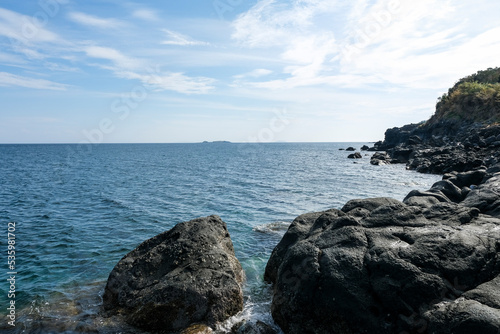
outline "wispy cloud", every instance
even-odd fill
[[[39,20],[35,20],[28,16],[9,10],[0,7],[0,36],[11,38],[25,45],[40,42],[54,42],[60,40],[60,36],[45,28]]]
[[[109,47],[94,46],[90,46],[83,49],[89,57],[108,60],[112,62],[117,68],[125,70],[132,70],[140,68],[145,66],[143,61],[133,58],[129,57],[117,50]]]
[[[233,77],[238,79],[250,77],[251,78],[257,78],[269,75],[274,72],[273,71],[266,69],[255,69],[255,70],[245,73],[238,75],[236,75]]]
[[[214,88],[215,79],[204,77],[189,77],[181,73],[165,73],[160,75],[150,76],[146,76],[143,80],[145,84],[148,84],[160,90],[170,90],[185,94],[205,94],[213,90]]]
[[[63,84],[58,83],[47,80],[20,76],[5,72],[0,72],[0,86],[6,87],[15,86],[35,89],[50,90],[61,90],[59,91],[67,90],[68,86]]]
[[[74,22],[87,26],[102,29],[116,29],[124,27],[126,24],[119,20],[111,18],[102,18],[80,12],[73,12],[68,14],[68,17]]]
[[[147,9],[137,9],[139,10],[135,10],[132,14],[133,17],[141,19],[147,21],[158,21],[159,19],[157,14],[155,11]]]
[[[12,54],[11,54],[0,52],[0,63],[5,64],[19,64],[24,63],[24,60],[20,59],[19,57]]]
[[[248,86],[278,89],[320,85],[329,85],[347,87],[365,87],[370,84],[403,85],[410,87],[423,87],[435,84],[438,77],[444,85],[449,85],[448,78],[456,75],[456,69],[468,64],[481,68],[485,62],[495,66],[493,60],[499,56],[498,47],[500,36],[491,31],[485,43],[485,36],[476,35],[463,26],[467,13],[456,14],[458,5],[450,1],[424,0],[414,3],[382,0],[370,1],[336,2],[308,0],[285,3],[274,0],[262,0],[234,21],[232,37],[239,45],[252,49],[264,49],[275,53],[282,62],[282,78],[269,81],[248,82]],[[481,44],[482,53],[473,57],[470,48],[474,44]],[[476,71],[470,66],[466,66],[468,71]]]
[[[180,33],[173,31],[165,29],[162,30],[166,33],[168,39],[162,42],[162,44],[169,45],[189,46],[200,45],[209,45],[209,43],[193,39],[190,37]]]
[[[121,52],[113,48],[97,46],[90,46],[85,48],[85,52],[89,57],[108,60],[112,62],[113,66],[103,66],[113,71],[117,77],[140,80],[142,83],[155,90],[168,90],[186,94],[204,94],[214,89],[215,80],[211,78],[201,77],[189,77],[180,72],[162,72],[157,69],[153,71],[151,66],[148,65],[146,61],[126,56]]]

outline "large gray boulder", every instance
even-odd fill
[[[103,308],[110,313],[123,313],[128,323],[147,330],[179,332],[193,324],[204,324],[211,327],[242,310],[243,305],[242,284],[244,277],[242,268],[235,256],[233,246],[225,223],[216,215],[177,224],[170,230],[162,233],[144,242],[120,260],[110,274],[103,297]]]
[[[450,202],[436,202],[427,206],[409,205],[392,199],[379,198],[351,201],[342,209],[308,214],[298,217],[273,252],[266,268],[265,279],[273,284],[272,316],[286,333],[475,333],[500,331],[498,296],[498,284],[500,269],[500,219],[481,214],[477,208],[464,206]]]

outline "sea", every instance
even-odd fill
[[[340,208],[350,199],[388,196],[401,200],[413,189],[427,190],[441,176],[422,174],[406,170],[404,165],[373,166],[369,163],[371,152],[362,152],[363,158],[354,160],[346,158],[349,152],[342,150],[350,146],[357,148],[369,143],[221,143],[165,144],[16,144],[0,145],[0,309],[0,332],[10,333],[142,333],[128,325],[118,316],[108,318],[101,316],[102,296],[109,273],[120,259],[143,241],[171,228],[177,223],[212,214],[219,215],[227,224],[236,254],[246,273],[244,311],[217,327],[219,333],[229,332],[234,325],[246,322],[262,321],[275,327],[270,312],[272,289],[263,279],[264,268],[271,253],[295,217],[303,213]],[[9,258],[9,247],[16,252]]]

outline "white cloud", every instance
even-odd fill
[[[20,76],[9,73],[4,72],[0,72],[0,86],[7,87],[15,86],[35,89],[52,90],[67,90],[68,86],[63,84],[58,83],[42,79],[37,79],[28,77]]]
[[[200,45],[209,45],[209,43],[201,41],[198,41],[191,38],[190,37],[177,32],[165,29],[162,30],[167,34],[168,39],[162,42],[162,44],[169,45],[189,46]]]
[[[132,16],[146,21],[158,21],[159,19],[156,13],[156,12],[153,11],[148,9],[138,9],[140,10],[135,10],[132,14]]]
[[[0,36],[4,36],[13,39],[26,45],[38,42],[55,42],[60,40],[60,37],[56,34],[45,28],[41,22],[33,17],[23,15],[0,7]]]
[[[238,78],[239,79],[247,77],[256,78],[262,77],[265,76],[269,75],[274,72],[273,71],[266,69],[255,69],[255,70],[245,73],[239,75],[235,75],[234,78]]]
[[[144,63],[140,60],[139,60],[126,56],[119,51],[115,49],[107,47],[95,46],[90,46],[83,49],[89,57],[101,59],[105,59],[111,61],[118,68],[124,70],[131,70],[140,68],[144,67]]]
[[[185,94],[205,94],[214,89],[215,80],[211,78],[201,77],[189,77],[181,73],[166,73],[164,74],[153,75],[143,77],[143,82],[151,86],[160,90],[170,90]]]
[[[496,29],[479,34],[467,28],[468,10],[448,0],[424,0],[414,3],[397,0],[375,0],[339,1],[335,2],[308,0],[285,3],[275,0],[262,0],[234,21],[232,38],[245,47],[258,50],[265,49],[281,60],[282,78],[269,81],[248,82],[249,86],[276,89],[290,89],[296,87],[327,85],[339,87],[365,87],[369,85],[400,86],[419,88],[429,88],[436,85],[450,85],[450,77],[457,79],[457,70],[472,72],[485,67],[498,65],[495,61],[500,55],[500,35]],[[484,15],[482,10],[475,14]]]
[[[100,66],[114,72],[117,77],[133,80],[139,80],[144,84],[154,90],[169,90],[187,94],[204,94],[215,88],[212,84],[216,81],[212,78],[200,77],[190,77],[178,72],[162,72],[157,69],[154,70],[142,60],[129,57],[117,50],[109,47],[91,46],[84,49],[89,57],[108,60],[112,62],[114,66],[112,67]]]
[[[0,63],[5,64],[17,64],[24,63],[24,60],[20,59],[19,57],[14,55],[1,52],[0,53]]]
[[[291,37],[301,33],[314,26],[314,18],[319,14],[325,14],[334,11],[338,6],[335,2],[329,1],[310,0],[294,1],[290,3],[285,3],[274,0],[261,0],[255,6],[245,13],[239,16],[233,23],[234,30],[232,37],[244,46],[253,47],[266,47],[280,45],[286,45]]]
[[[387,27],[380,27],[379,33],[372,36],[362,45],[351,45],[352,49],[347,58],[341,58],[342,71],[359,75],[366,73],[376,73],[384,81],[391,84],[423,89],[432,87],[444,90],[460,77],[490,66],[498,66],[497,60],[500,55],[500,28],[495,28],[477,35],[472,34],[462,26],[463,20],[459,15],[453,15],[455,10],[449,3],[430,0],[426,0],[417,4],[409,5],[403,4],[398,12]]]
[[[124,27],[125,23],[115,19],[109,18],[102,18],[94,16],[80,12],[73,12],[68,15],[72,21],[83,25],[101,29],[116,29]]]

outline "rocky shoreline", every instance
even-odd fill
[[[363,146],[362,151],[376,151],[371,158],[371,165],[403,163],[417,172],[443,174],[443,179],[426,191],[413,190],[401,201],[386,197],[351,200],[340,209],[304,214],[296,218],[272,253],[265,269],[264,278],[273,288],[271,312],[276,322],[286,334],[318,333],[473,333],[500,334],[500,124],[491,121],[492,117],[498,120],[498,107],[488,114],[489,122],[463,121],[436,116],[450,114],[449,110],[443,110],[443,102],[449,102],[468,77],[463,79],[440,100],[436,113],[430,121],[387,130],[384,140],[371,147]],[[241,311],[243,272],[234,252],[225,223],[217,215],[178,224],[173,229],[146,241],[123,258],[111,272],[104,295],[104,312],[111,315],[122,313],[130,324],[155,332],[193,334],[212,333],[215,325]],[[272,334],[277,332],[267,324],[259,323],[252,327],[245,323],[232,329],[234,334]],[[500,81],[500,70],[495,69],[493,78]],[[359,159],[362,155],[354,153],[349,158]]]
[[[408,169],[415,170],[422,173],[444,174],[452,172],[463,172],[491,166],[500,160],[500,124],[485,125],[476,123],[460,123],[456,121],[442,121],[434,125],[412,124],[397,128],[388,129],[385,134],[385,140],[376,143],[369,151],[385,151],[375,153],[370,160],[372,164],[377,165],[391,163],[405,163]]]
[[[500,330],[500,163],[494,154],[479,166],[466,171],[447,173],[427,191],[411,191],[402,202],[391,198],[371,198],[348,201],[342,208],[301,215],[294,220],[269,259],[263,278],[273,286],[272,317],[285,333],[485,333],[498,334]],[[110,275],[104,296],[105,314],[123,314],[128,323],[153,332],[193,334],[212,333],[216,324],[241,311],[243,275],[224,222],[216,215],[183,223],[145,242],[121,260]],[[241,324],[234,329],[233,333],[272,334],[277,332],[266,323]]]

